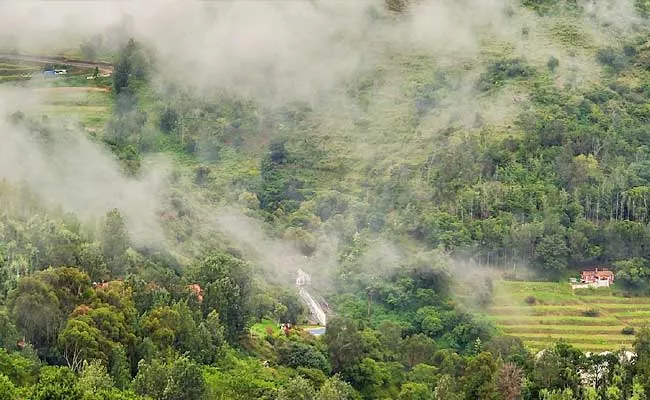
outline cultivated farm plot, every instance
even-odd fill
[[[650,298],[645,297],[626,298],[613,295],[609,288],[572,291],[568,283],[530,282],[502,281],[496,287],[493,302],[488,312],[494,324],[506,334],[519,337],[533,350],[551,347],[560,339],[585,351],[614,351],[622,348],[631,349],[635,336],[622,334],[622,329],[629,326],[637,328],[644,326],[650,321]]]
[[[68,76],[43,79],[39,74],[43,65],[9,60],[0,60],[0,89],[5,88],[10,89],[18,87],[30,93],[36,101],[37,106],[23,111],[30,116],[39,118],[46,117],[51,121],[63,123],[68,126],[71,124],[92,131],[102,130],[110,116],[112,107],[112,97],[110,91],[110,77],[101,81],[87,80],[86,76],[92,74],[92,69],[76,69],[76,72],[70,72]],[[25,77],[35,73],[34,77]]]
[[[95,88],[88,88],[88,90],[82,90],[85,88],[74,88],[74,91],[66,92],[64,87],[60,87],[49,90],[38,91],[41,102],[36,113],[56,121],[67,123],[71,122],[79,124],[85,128],[95,130],[102,129],[104,125],[110,116],[111,110],[111,97],[109,92],[93,90]]]

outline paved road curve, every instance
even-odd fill
[[[313,298],[309,293],[304,287],[300,287],[299,293],[301,297],[308,307],[313,316],[317,319],[320,325],[325,326],[327,321],[326,314],[317,302]]]

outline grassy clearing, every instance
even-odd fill
[[[0,69],[15,69],[24,68],[24,66],[17,64],[5,62],[0,62]]]
[[[605,334],[612,334],[616,335],[620,334],[625,325],[598,326],[592,325],[583,326],[579,325],[544,325],[540,326],[534,325],[508,325],[501,328],[504,332],[511,334],[516,333],[544,333],[570,335],[571,334],[592,334],[596,335]]]
[[[612,347],[610,343],[601,344],[595,343],[590,343],[587,347],[582,344],[572,344],[583,351],[598,352],[611,351]],[[532,339],[525,341],[528,347],[535,351],[550,347],[558,340],[554,339],[550,342],[546,341],[540,341]],[[623,348],[628,350],[632,350],[632,345],[628,344],[623,344],[616,347],[619,349]]]
[[[644,297],[634,297],[630,298],[610,296],[602,296],[594,295],[589,297],[581,296],[581,300],[587,302],[596,302],[601,305],[610,304],[648,304],[648,299]]]
[[[0,64],[0,83],[15,81],[21,81],[30,79],[30,76],[38,72],[40,70],[36,66],[23,63],[15,63],[7,61],[2,61]]]
[[[99,106],[108,107],[111,103],[111,99],[106,92],[92,91],[72,91],[50,90],[45,90],[41,91],[37,91],[44,99],[48,104],[53,105],[76,106]]]
[[[56,105],[52,105],[48,104],[40,107],[41,110],[54,114],[77,114],[88,113],[105,112],[109,111],[109,108],[104,106],[78,106]]]
[[[650,311],[622,311],[617,313],[618,318],[629,319],[645,319],[646,321],[650,321]]]
[[[489,310],[490,318],[504,333],[522,338],[528,346],[535,350],[551,346],[559,340],[563,340],[585,351],[617,350],[623,346],[631,347],[634,340],[634,335],[622,335],[621,330],[627,326],[640,327],[646,325],[650,319],[650,298],[627,298],[614,296],[612,289],[582,290],[573,292],[567,283],[531,282],[520,282],[504,281],[497,286],[492,306]],[[597,316],[584,315],[587,310],[597,310]]]
[[[599,301],[598,306],[605,310],[619,311],[636,310],[650,310],[650,303],[600,303]]]
[[[260,322],[255,324],[251,327],[251,331],[253,335],[260,337],[265,337],[270,334],[272,335],[276,335],[280,333],[279,327],[275,321],[267,320],[263,320]]]
[[[25,81],[30,79],[26,78],[20,75],[3,75],[5,76],[0,76],[0,83],[4,83],[20,81]]]
[[[23,74],[32,74],[36,71],[32,69],[14,68],[0,68],[0,76],[13,76]]]
[[[55,87],[111,87],[112,81],[110,77],[103,78],[99,78],[95,80],[89,80],[85,78],[93,73],[85,73],[83,74],[73,75],[69,75],[63,78],[57,79],[51,79],[48,86]]]
[[[595,318],[591,317],[551,316],[553,315],[530,316],[492,315],[491,318],[497,325],[568,325],[595,326],[605,326],[620,325],[621,321],[619,318],[611,317],[601,317]]]
[[[578,312],[579,313],[589,308],[594,308],[594,305],[582,303],[577,304],[563,305],[539,305],[529,306],[525,305],[505,306],[496,306],[491,309],[494,314],[515,314],[544,315],[548,314],[555,315],[567,315],[570,313]]]
[[[102,128],[109,118],[111,111],[109,107],[101,106],[72,106],[50,105],[44,105],[38,108],[39,114],[44,115],[55,121],[80,123],[82,127],[97,129]]]
[[[627,317],[629,318],[625,318],[625,320],[630,326],[641,327],[649,326],[650,328],[650,318],[646,317]]]
[[[110,117],[112,111],[113,98],[110,91],[92,85],[85,87],[47,87],[33,88],[32,91],[37,95],[40,100],[40,105],[35,113],[39,116],[46,116],[52,120],[66,123],[70,122],[81,125],[81,127],[95,130],[99,130],[103,128]]]
[[[112,77],[100,77],[89,81],[87,77],[92,76],[94,72],[94,68],[90,67],[80,67],[63,64],[50,64],[50,67],[59,68],[64,68],[68,70],[68,75],[47,78],[41,77],[41,71],[43,71],[47,64],[7,59],[0,59],[0,83],[16,81],[24,81],[29,80],[31,86],[52,87],[91,87],[110,88],[112,85]]]
[[[612,343],[614,348],[618,349],[620,344],[632,343],[634,340],[634,336],[630,335],[604,334],[564,334],[542,333],[526,333],[517,335],[523,339],[523,340],[532,339],[539,341],[547,341],[553,343],[562,340],[575,345],[582,344],[587,345],[593,343],[603,344]]]

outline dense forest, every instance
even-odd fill
[[[97,36],[80,45],[81,54],[91,59],[107,51],[113,59],[113,77],[91,83],[109,89],[111,105],[104,129],[83,131],[26,110],[5,107],[0,138],[41,170],[34,174],[14,174],[21,166],[0,165],[0,400],[216,399],[587,400],[640,400],[650,398],[650,329],[637,329],[633,352],[586,354],[563,341],[541,352],[532,352],[519,338],[502,334],[485,315],[496,279],[567,280],[585,267],[604,266],[615,270],[618,292],[628,297],[650,294],[650,60],[649,1],[636,0],[625,13],[616,13],[617,5],[601,10],[591,1],[523,0],[502,6],[499,16],[513,28],[498,37],[488,29],[475,56],[440,56],[419,49],[381,48],[379,60],[336,83],[336,88],[315,98],[264,99],[226,88],[215,89],[165,72],[164,53],[145,38],[123,33],[115,51],[106,50]],[[297,327],[307,323],[309,313],[294,283],[298,268],[311,273],[313,287],[332,308],[324,335],[315,336]],[[417,10],[418,0],[389,0],[371,5],[366,17],[379,26],[398,24]],[[75,173],[102,163],[107,153],[117,169],[92,176]],[[78,181],[46,182],[58,172],[74,171]],[[164,177],[147,187],[152,171],[164,171]],[[84,213],[102,208],[100,219]],[[288,323],[295,327],[284,332],[278,326]]]

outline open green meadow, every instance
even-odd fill
[[[250,334],[255,336],[259,338],[265,338],[269,336],[276,336],[281,334],[280,328],[277,322],[266,319],[263,320],[251,326],[250,330]],[[294,325],[294,331],[302,331],[307,332],[313,329],[320,329],[324,327],[317,325]]]
[[[615,296],[610,288],[572,290],[568,283],[502,281],[496,286],[493,301],[488,313],[493,323],[506,334],[519,337],[530,347],[535,350],[552,346],[559,340],[563,340],[572,345],[585,351],[594,351],[617,350],[624,347],[630,350],[633,345],[634,335],[621,333],[625,327],[639,328],[647,324],[650,319],[650,297],[638,297],[628,298]]]

